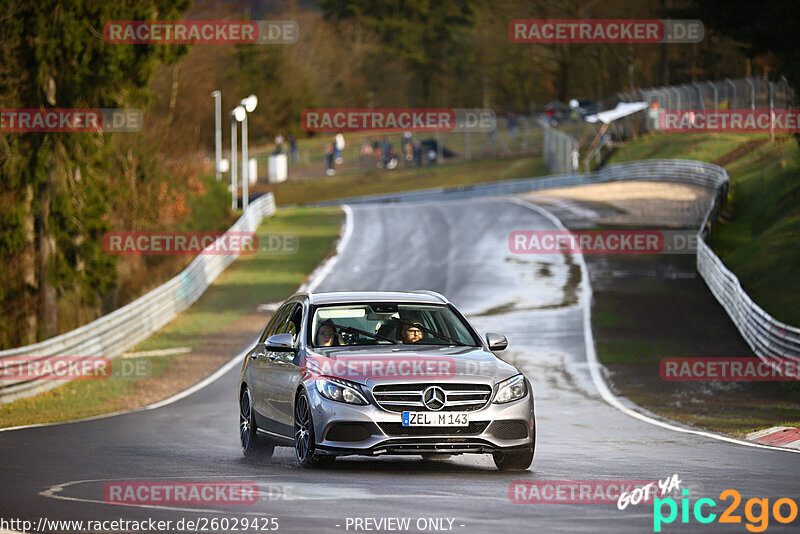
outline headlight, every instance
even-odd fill
[[[365,405],[368,403],[362,394],[358,385],[347,381],[330,377],[321,377],[316,380],[316,387],[318,392],[323,396],[331,400],[350,404]]]
[[[494,402],[499,404],[502,403],[507,403],[525,397],[527,394],[527,389],[523,375],[520,374],[503,381],[499,385],[497,394]]]

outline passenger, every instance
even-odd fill
[[[318,329],[316,340],[316,346],[320,347],[341,346],[345,344],[341,335],[336,333],[336,325],[329,319],[323,322]]]
[[[423,339],[423,335],[422,324],[419,322],[413,322],[411,323],[403,323],[401,329],[401,336],[403,343],[407,344],[416,343]]]

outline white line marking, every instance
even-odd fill
[[[302,291],[313,292],[322,282],[332,270],[338,261],[340,256],[346,247],[350,240],[353,232],[353,215],[351,206],[345,204],[340,206],[346,216],[342,226],[341,237],[337,245],[335,254],[320,265],[311,273],[309,281],[301,286],[297,291]]]
[[[593,381],[601,396],[606,402],[628,416],[659,427],[678,432],[697,435],[717,440],[750,447],[794,453],[800,453],[800,450],[794,450],[758,444],[734,438],[705,431],[684,428],[651,418],[624,405],[608,388],[600,373],[601,365],[597,358],[591,325],[591,309],[592,293],[588,270],[582,253],[571,254],[578,262],[581,268],[582,280],[581,303],[583,307],[583,315],[584,337],[588,367]],[[517,198],[508,198],[511,202],[534,210],[547,218],[562,231],[569,231],[559,219],[545,209],[528,201]]]
[[[304,483],[276,481],[276,485],[283,485],[293,490],[298,490],[298,495],[293,495],[289,498],[272,498],[271,480],[267,480],[267,491],[263,493],[261,485],[264,481],[253,482],[258,486],[258,503],[267,500],[274,504],[279,502],[318,500],[379,500],[385,498],[383,494],[373,492],[368,484],[356,484],[325,488],[323,494],[314,494],[314,489],[321,487],[315,483]],[[105,500],[66,496],[59,494],[67,487],[83,484],[119,482],[113,479],[88,479],[60,483],[52,486],[38,494],[43,497],[69,501],[102,504],[109,504]],[[169,505],[120,502],[113,505],[119,506],[200,513],[230,514],[232,510],[222,510],[211,508],[182,507],[178,505]],[[464,496],[458,492],[437,492],[433,494],[411,494],[395,495],[399,499],[405,498],[414,499],[421,497],[441,499],[463,500]],[[166,481],[176,479],[189,479],[194,482],[194,477],[178,476],[177,477],[147,478],[128,478],[124,481]],[[241,480],[240,475],[214,475],[202,477],[203,482],[221,478],[236,478]],[[292,480],[290,473],[276,475],[259,475],[260,478],[278,479],[288,477]],[[507,502],[507,496],[498,495],[485,498],[488,501]],[[263,515],[263,511],[245,511],[240,513],[246,515]],[[249,478],[248,483],[254,481]]]
[[[143,407],[115,412],[76,420],[48,423],[25,425],[4,428],[0,428],[0,432],[77,423],[95,420],[148,410],[156,409],[176,402],[210,385],[233,368],[236,364],[240,364],[245,355],[256,342],[256,337],[246,348],[208,377],[185,390],[163,400]],[[342,227],[342,236],[337,246],[335,255],[328,259],[321,267],[314,270],[310,276],[310,280],[306,289],[301,286],[297,291],[308,290],[312,287],[317,287],[333,268],[339,255],[344,249],[349,241],[352,234],[352,209],[346,205],[340,206],[345,214],[345,220]]]

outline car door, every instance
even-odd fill
[[[270,405],[268,409],[268,418],[271,425],[268,430],[289,437],[293,436],[293,413],[294,395],[301,378],[297,352],[268,352],[267,357],[269,361],[266,377],[266,386],[270,392],[268,396]],[[276,334],[287,333],[292,334],[295,348],[299,346],[305,331],[306,308],[302,302],[295,302],[275,331]]]
[[[267,384],[267,377],[270,366],[269,354],[265,346],[266,339],[275,333],[278,329],[283,327],[287,314],[293,309],[294,303],[286,303],[276,311],[255,347],[247,354],[250,359],[247,378],[253,394],[253,403],[256,414],[257,424],[260,428],[265,428],[270,410],[270,402],[268,398],[271,392]]]

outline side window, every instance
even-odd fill
[[[283,327],[279,329],[278,333],[290,333],[293,339],[293,343],[297,341],[297,337],[300,331],[302,323],[302,313],[303,309],[301,304],[296,304],[292,310],[283,321],[285,323]]]
[[[283,325],[287,314],[293,304],[294,303],[286,303],[277,310],[268,324],[259,340],[259,343],[264,343],[268,337],[276,333],[281,333],[278,327]]]

